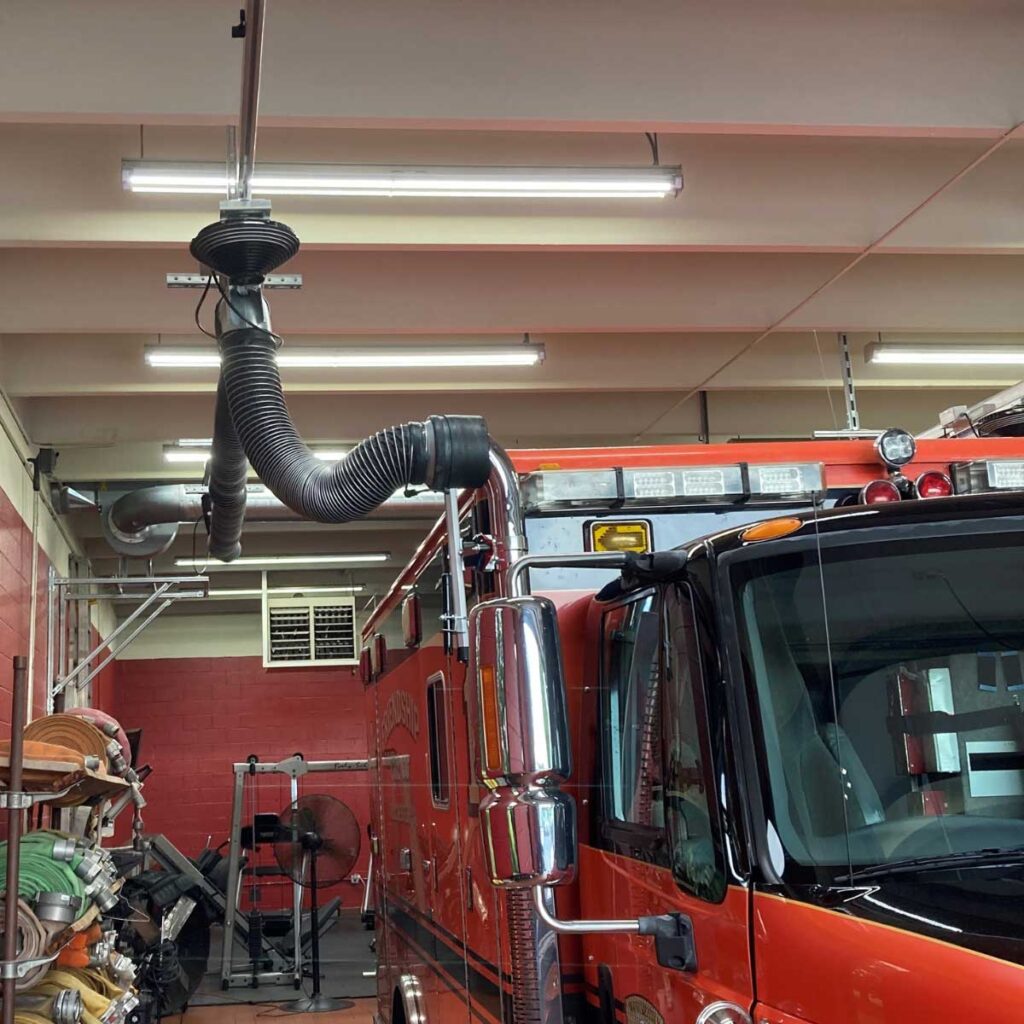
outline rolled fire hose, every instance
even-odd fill
[[[23,1010],[16,1007],[14,1017],[15,1024],[53,1024],[52,1018],[35,1011]]]
[[[19,899],[18,904],[19,960],[35,960],[43,957],[50,939],[49,934],[26,901]],[[16,980],[15,989],[19,992],[33,989],[47,973],[49,965],[44,964],[31,970],[22,977]],[[5,902],[0,899],[0,927],[5,923]]]
[[[32,993],[19,996],[16,1003],[16,1014],[43,1020],[50,1024],[79,1024],[84,1010],[83,1001],[79,990],[71,988],[61,988],[44,978]]]
[[[98,729],[110,739],[116,740],[126,760],[130,761],[131,753],[129,741],[126,733],[118,720],[106,713],[94,708],[77,707],[65,710],[64,714],[83,718]]]
[[[82,717],[68,714],[53,714],[36,719],[26,727],[24,734],[25,740],[34,740],[58,745],[78,751],[82,754],[99,758],[101,765],[105,766],[107,762],[106,748],[108,740],[96,726]]]
[[[27,726],[24,733],[25,740],[52,744],[76,751],[85,757],[85,766],[96,769],[108,770],[107,739],[101,731],[84,718],[67,714],[55,714],[36,719]],[[64,807],[78,806],[84,799],[76,789],[67,795],[52,801],[53,806]]]
[[[72,838],[51,830],[40,830],[23,836],[20,844],[19,895],[28,901],[44,900],[51,911],[59,910],[61,896],[77,901],[76,905],[67,907],[70,913],[66,922],[59,916],[48,918],[59,925],[82,917],[95,901],[105,911],[117,901],[109,887],[114,880],[101,860],[92,853],[83,853]],[[0,845],[0,872],[6,869],[7,843]],[[41,907],[37,916],[43,916]]]
[[[109,1010],[112,1002],[124,992],[98,972],[86,969],[55,969],[49,971],[43,984],[39,986],[39,991],[70,989],[78,991],[81,996],[83,1007],[81,1019],[84,1024],[101,1024],[102,1018]]]

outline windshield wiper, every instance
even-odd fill
[[[896,861],[855,870],[835,878],[834,884],[845,884],[883,877],[960,867],[965,868],[1004,863],[1015,865],[1024,862],[1024,846],[996,848],[921,857]]]

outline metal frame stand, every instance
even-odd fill
[[[59,577],[51,567],[48,577],[47,608],[46,698],[47,714],[54,711],[55,700],[71,686],[84,688],[122,651],[130,644],[171,604],[181,600],[206,598],[208,593],[208,578],[201,576]],[[137,607],[104,639],[92,647],[89,605],[93,600],[114,600],[138,602]]]
[[[246,762],[233,764],[234,781],[229,848],[228,876],[225,891],[228,896],[224,918],[224,930],[221,965],[221,983],[223,989],[239,985],[252,986],[261,983],[301,985],[303,974],[302,910],[302,887],[293,882],[293,902],[292,907],[294,952],[292,961],[282,963],[282,970],[261,972],[248,969],[243,972],[234,970],[233,957],[236,932],[246,931],[241,937],[248,945],[248,918],[239,908],[241,872],[241,823],[247,778],[269,774],[284,774],[290,778],[290,799],[293,803],[298,797],[298,779],[307,773],[326,772],[364,771],[368,769],[368,760],[308,761],[298,755],[278,762]],[[262,948],[273,950],[280,959],[281,951],[264,939]],[[318,931],[326,930],[330,918],[324,918]]]

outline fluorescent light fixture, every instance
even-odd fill
[[[417,347],[283,348],[276,353],[277,366],[284,368],[386,369],[484,367],[518,367],[533,366],[543,361],[545,353],[542,345],[521,342],[514,344],[473,346]],[[162,368],[217,368],[220,364],[220,352],[209,346],[146,346],[143,354],[148,366]]]
[[[204,464],[210,459],[212,439],[186,439],[171,445],[165,445],[163,449],[164,460],[169,463],[180,464]],[[312,454],[321,461],[328,462],[338,462],[347,455],[347,451],[338,449],[313,449]]]
[[[179,464],[205,464],[210,456],[210,451],[196,448],[177,448],[173,446],[165,446],[163,452],[165,462]]]
[[[183,557],[174,558],[175,567],[187,568],[230,569],[272,568],[282,566],[303,567],[308,566],[339,565],[388,561],[389,554],[385,552],[322,555],[254,556],[242,556],[230,562],[224,562],[214,559]]]
[[[261,195],[492,198],[659,198],[677,195],[683,187],[682,174],[679,166],[589,167],[450,167],[294,164],[290,165],[261,164],[255,169],[251,183],[253,193]],[[224,164],[124,160],[122,164],[122,184],[127,191],[143,193],[227,195],[228,179]]]
[[[866,361],[872,364],[907,365],[995,365],[1013,366],[1024,365],[1024,346],[988,346],[929,344],[924,345],[877,343],[866,348]]]
[[[320,594],[355,594],[362,593],[365,588],[361,585],[350,585],[352,586],[272,587],[267,589],[266,594],[277,596]],[[262,597],[264,591],[259,588],[229,588],[227,589],[208,589],[207,597],[215,599],[245,599]]]

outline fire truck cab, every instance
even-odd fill
[[[887,431],[877,442],[855,441],[492,454],[492,480],[479,493],[447,496],[447,511],[364,627],[363,675],[367,690],[374,797],[372,835],[380,1022],[696,1022],[700,1024],[1016,1019],[1024,988],[1024,607],[1024,443],[1011,438],[914,441],[901,431]]]

